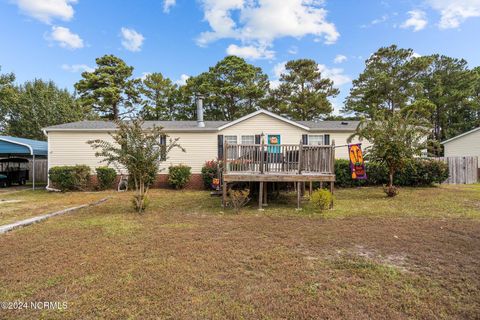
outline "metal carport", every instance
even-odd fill
[[[44,141],[40,141],[36,140],[21,138],[8,136],[0,136],[0,157],[8,157],[17,156],[29,158],[32,158],[32,188],[35,189],[35,161],[36,157],[40,157],[45,158],[48,156],[48,143]]]

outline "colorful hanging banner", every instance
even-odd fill
[[[350,164],[351,171],[352,175],[352,179],[357,180],[363,180],[367,179],[367,173],[366,175],[365,165],[363,157],[361,148],[361,144],[350,144],[352,145],[348,145]]]

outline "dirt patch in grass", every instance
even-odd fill
[[[263,214],[249,208],[239,215],[221,211],[218,198],[210,198],[207,192],[153,191],[150,211],[141,216],[129,212],[130,194],[119,194],[116,199],[73,215],[60,217],[0,237],[0,301],[20,299],[24,301],[67,301],[69,307],[63,311],[10,310],[0,313],[0,318],[32,319],[42,317],[52,319],[154,319],[163,318],[186,319],[199,318],[240,319],[383,318],[394,319],[477,318],[480,314],[480,220],[470,218],[475,214],[453,211],[457,206],[453,204],[430,216],[412,216],[413,209],[403,210],[397,215],[373,201],[371,209],[376,215],[365,215],[362,211],[339,218],[295,213],[294,209],[271,204]],[[338,210],[346,210],[341,204],[352,194],[339,191]],[[363,191],[366,198],[381,189]],[[462,201],[463,196],[453,195],[453,201]],[[436,199],[429,194],[424,201]],[[469,218],[452,218],[463,214]]]
[[[23,190],[18,192],[6,193],[4,194],[0,193],[0,225],[7,224],[39,215],[50,213],[67,208],[96,201],[108,195],[112,195],[115,193],[109,192],[100,193],[86,192],[58,193],[54,192],[48,192],[45,190]]]

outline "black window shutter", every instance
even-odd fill
[[[161,152],[161,160],[164,161],[166,160],[166,141],[167,136],[166,135],[162,135],[160,136]]]
[[[307,145],[308,143],[308,136],[307,134],[303,134],[302,137],[302,144]]]
[[[261,135],[255,135],[255,144],[261,144]]]
[[[326,145],[330,145],[330,136],[329,134],[325,134],[324,137],[324,144]]]
[[[218,160],[222,160],[223,158],[223,151],[224,137],[223,135],[219,135],[217,136],[218,142]]]

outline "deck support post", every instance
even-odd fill
[[[303,152],[303,140],[300,140],[298,155],[298,174],[302,174],[302,170]],[[300,187],[300,184],[298,184],[298,187]]]
[[[268,192],[268,184],[267,182],[263,182],[264,186],[263,195],[264,193],[263,206],[268,206],[267,202]]]
[[[265,163],[264,165],[265,157],[264,145],[265,143],[264,138],[263,134],[262,134],[260,150],[260,173],[262,174],[264,173],[264,169]],[[268,160],[267,162],[267,168],[268,166]]]
[[[299,182],[301,181],[297,182],[297,210],[301,210],[301,182]]]
[[[258,210],[263,210],[262,199],[263,201],[263,182],[259,182],[259,186],[258,203]]]
[[[223,181],[222,186],[222,208],[226,208],[227,196],[227,182]]]
[[[313,183],[311,180],[309,183],[309,196],[311,196],[313,191]]]
[[[330,183],[330,192],[332,196],[332,199],[330,203],[330,209],[333,209],[333,201],[334,187],[334,183],[332,180]]]
[[[228,148],[226,140],[223,145],[222,164],[222,172],[221,176],[222,190],[222,207],[225,209],[227,205],[227,191],[228,183],[224,180],[224,176],[227,172],[228,167],[227,160],[227,154]]]

